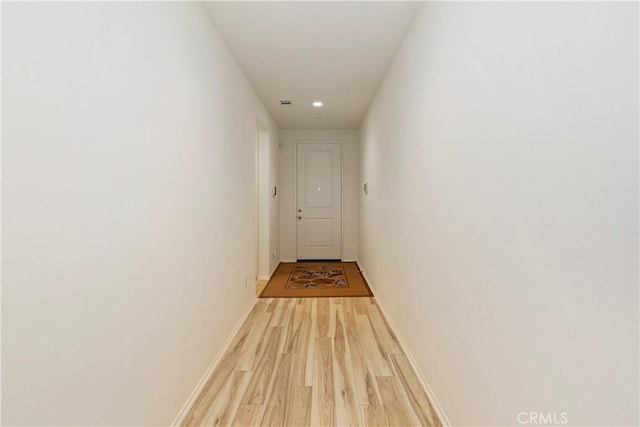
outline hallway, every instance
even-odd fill
[[[183,426],[235,424],[442,426],[640,426],[640,140],[640,1],[569,1],[2,1],[1,294],[0,424],[10,426]],[[375,299],[257,300],[255,291],[273,277],[279,265],[303,260],[354,262]],[[302,276],[280,284],[318,290],[348,281],[346,270],[318,280]]]
[[[411,426],[441,426],[440,422],[411,364],[373,298],[353,297],[349,298],[297,298],[259,299],[231,341],[182,422],[182,426]]]

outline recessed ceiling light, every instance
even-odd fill
[[[323,106],[323,102],[319,101],[315,101],[314,103],[313,101],[313,106],[316,107],[321,107]]]

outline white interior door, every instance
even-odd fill
[[[297,149],[296,188],[297,258],[302,260],[317,259],[341,259],[342,251],[342,176],[341,165],[342,161],[341,144],[337,143],[297,143]]]

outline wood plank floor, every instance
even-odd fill
[[[259,299],[238,332],[182,423],[184,426],[441,426],[436,413],[396,338],[384,319],[374,297],[316,298]]]
[[[259,297],[262,292],[266,286],[269,281],[268,279],[257,279],[256,282],[256,297]]]

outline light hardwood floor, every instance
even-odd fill
[[[268,279],[257,279],[256,284],[256,295],[258,298],[266,286],[269,281]]]
[[[415,373],[392,331],[386,323],[374,298],[315,298],[259,299],[240,329],[182,422],[183,426],[436,426],[441,425]]]

